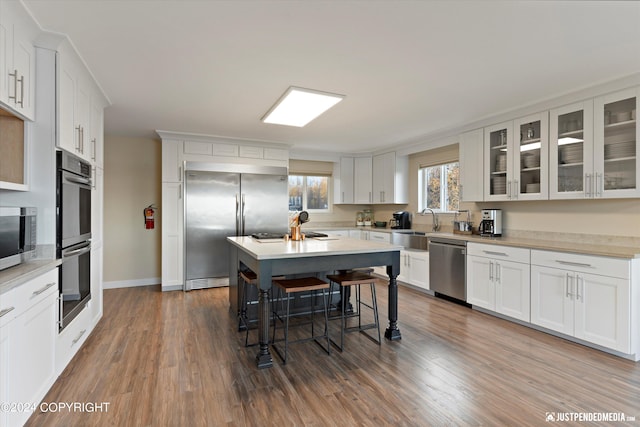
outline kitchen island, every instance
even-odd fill
[[[397,323],[397,277],[400,271],[400,246],[385,243],[345,238],[312,238],[298,241],[279,239],[264,239],[260,240],[247,236],[226,238],[230,244],[229,278],[236,277],[240,269],[249,269],[257,273],[259,290],[258,310],[259,351],[256,357],[257,367],[262,368],[271,367],[273,363],[269,348],[269,322],[270,316],[268,300],[268,293],[272,285],[271,276],[282,275],[305,274],[374,266],[387,266],[387,273],[389,277],[388,296],[388,314],[389,324],[385,332],[385,337],[390,340],[397,340],[401,338]]]

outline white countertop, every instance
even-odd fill
[[[362,240],[343,237],[339,238],[309,238],[299,241],[279,239],[257,239],[247,236],[240,237],[227,237],[228,242],[248,252],[257,259],[271,259],[294,258],[311,257],[321,255],[340,255],[384,252],[404,249],[402,246],[374,241]]]
[[[61,264],[62,260],[60,259],[47,259],[45,260],[35,260],[25,263],[0,271],[0,295],[35,278],[55,268]]]

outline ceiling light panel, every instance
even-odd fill
[[[313,90],[294,87],[290,87],[285,93],[267,113],[262,119],[263,123],[277,124],[290,126],[303,127],[342,100],[345,95],[341,95]]]

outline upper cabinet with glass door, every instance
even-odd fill
[[[572,199],[593,197],[593,185],[594,181],[593,164],[593,101],[585,101],[551,110],[550,115],[550,146],[549,161],[550,167],[549,187],[550,199]]]
[[[536,200],[548,198],[548,111],[521,118],[514,121],[515,136],[519,138],[519,142],[514,144],[513,156],[514,156],[511,198],[518,200]]]
[[[484,180],[485,200],[530,200],[547,199],[548,192],[548,113],[544,112],[525,117],[485,128],[485,176]]]
[[[486,127],[484,139],[485,145],[484,163],[485,167],[484,185],[485,191],[485,201],[490,201],[509,200],[511,197],[511,174],[513,159],[512,160],[513,122],[508,122]]]
[[[637,123],[637,113],[640,95],[640,88],[637,87],[595,98],[594,103],[594,162],[593,197],[640,197],[640,178],[638,172],[640,168],[640,158],[637,154],[639,150],[640,128]]]

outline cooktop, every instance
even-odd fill
[[[251,234],[251,237],[258,239],[279,239],[284,237],[284,233],[276,233],[261,232],[257,233]],[[306,238],[324,237],[328,237],[328,235],[323,233],[315,232],[303,232]]]

